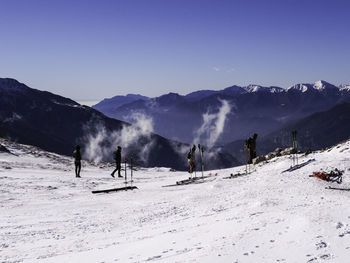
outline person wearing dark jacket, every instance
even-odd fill
[[[75,173],[77,178],[78,178],[82,177],[80,176],[81,166],[81,158],[80,147],[81,146],[77,145],[73,153],[73,155],[75,162],[74,161],[75,165]]]
[[[246,146],[249,153],[249,157],[248,164],[252,164],[254,158],[256,158],[256,141],[258,134],[254,133],[253,137],[249,137],[246,141]]]
[[[121,172],[121,151],[122,149],[119,145],[117,149],[117,151],[113,154],[115,154],[114,157],[116,164],[116,168],[111,174],[112,177],[114,177],[115,172],[118,171],[118,177],[122,177]]]
[[[190,164],[189,173],[193,173],[193,172],[195,169],[195,155],[196,147],[194,144],[193,146],[189,151],[188,155],[187,155],[189,166]]]

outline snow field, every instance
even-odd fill
[[[350,262],[350,192],[324,189],[329,185],[337,187],[350,188],[350,143],[346,142],[326,151],[298,157],[300,163],[315,157],[315,161],[295,171],[281,173],[292,165],[288,156],[276,158],[267,163],[256,165],[254,173],[232,179],[223,179],[231,173],[244,172],[245,167],[205,172],[219,175],[210,177],[202,183],[171,187],[161,187],[187,178],[189,174],[184,172],[172,172],[166,168],[140,169],[134,173],[134,183],[140,190],[93,195],[90,191],[124,186],[123,181],[109,176],[114,167],[102,164],[94,165],[83,162],[82,179],[75,179],[72,159],[40,151],[26,146],[4,145],[19,156],[0,153],[0,262],[190,262]],[[328,171],[335,168],[345,170],[342,184],[330,183],[309,176],[314,171],[324,170]]]

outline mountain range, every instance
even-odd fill
[[[311,84],[297,84],[285,90],[277,87],[264,87],[253,85],[246,87],[233,86],[220,91],[202,90],[183,96],[173,93],[154,98],[150,98],[140,95],[118,96],[98,104],[105,104],[105,109],[113,110],[113,105],[117,105],[118,113],[131,123],[108,117],[93,108],[81,105],[70,99],[44,91],[33,89],[13,79],[0,79],[0,136],[22,143],[37,146],[42,149],[70,156],[76,144],[82,145],[84,158],[93,161],[112,161],[113,152],[117,145],[122,145],[124,157],[133,155],[139,165],[148,167],[163,166],[181,170],[187,169],[186,155],[191,144],[181,142],[180,137],[188,138],[187,142],[200,143],[205,146],[205,169],[231,167],[245,162],[244,151],[244,140],[254,132],[259,133],[257,155],[263,155],[279,147],[289,147],[291,143],[291,130],[298,130],[299,149],[318,149],[330,146],[350,136],[350,87],[345,85],[338,87],[322,81]],[[162,130],[165,136],[157,136],[157,129]]]
[[[283,127],[287,124],[315,113],[328,110],[338,104],[344,102],[350,102],[350,86],[342,85],[338,87],[325,81],[318,81],[312,84],[297,84],[285,89],[275,86],[267,87],[256,85],[251,85],[243,87],[235,85],[218,91],[210,90],[197,91],[183,96],[175,93],[171,93],[154,98],[150,98],[139,95],[118,96],[111,99],[106,99],[92,107],[110,117],[126,121],[133,122],[131,116],[136,113],[144,115],[152,119],[155,132],[167,138],[189,143],[199,141],[205,144],[214,145],[224,145],[233,141],[245,138],[256,132],[262,135],[266,135]],[[215,129],[219,120],[224,121],[222,131],[214,142],[211,137],[211,130]],[[225,104],[228,110],[222,111]]]
[[[131,124],[108,117],[98,111],[87,106],[83,106],[72,100],[49,92],[32,89],[14,79],[0,78],[0,136],[21,143],[37,146],[45,150],[61,154],[71,155],[76,143],[81,145],[84,158],[94,161],[112,161],[114,151],[119,144],[123,146],[123,156],[129,156],[133,155],[138,164],[146,167],[163,166],[183,170],[187,169],[186,153],[189,149],[189,145],[167,139],[152,132],[152,129],[147,129],[148,125],[147,120],[141,119],[139,124]],[[208,162],[207,168],[229,167],[237,164],[237,160],[215,148],[215,154],[208,154],[207,158]]]

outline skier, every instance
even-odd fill
[[[195,168],[195,153],[196,147],[197,146],[193,145],[192,149],[190,149],[187,156],[189,165],[190,165],[189,172],[189,173],[193,173],[193,172]]]
[[[258,134],[254,133],[253,137],[249,137],[246,141],[246,146],[248,150],[249,154],[249,157],[248,164],[252,164],[253,159],[256,158],[256,141]]]
[[[78,145],[77,144],[73,153],[73,156],[75,160],[75,173],[77,178],[81,178],[80,174],[81,168],[81,159],[80,146]]]
[[[115,151],[114,153],[114,157],[116,164],[116,168],[111,174],[111,175],[114,179],[114,175],[117,170],[118,172],[118,177],[122,177],[121,174],[121,151],[122,149],[120,145],[119,147],[118,145],[116,153]]]

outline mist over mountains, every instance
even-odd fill
[[[76,144],[81,144],[83,158],[93,161],[112,161],[113,153],[120,144],[123,148],[123,157],[133,155],[138,165],[147,167],[164,166],[183,170],[187,169],[187,163],[186,154],[190,146],[180,142],[169,140],[154,133],[153,122],[151,118],[139,113],[132,114],[128,117],[133,123],[132,125],[128,123],[107,117],[98,111],[89,107],[81,105],[70,99],[47,92],[33,89],[13,79],[0,79],[0,136],[17,142],[36,146],[49,151],[70,156]],[[230,167],[239,164],[231,155],[221,152],[220,149],[214,149],[206,154],[207,168]]]
[[[350,102],[350,86],[342,85],[338,87],[325,81],[318,81],[312,84],[297,84],[285,89],[273,86],[267,87],[256,85],[250,85],[245,87],[233,86],[218,91],[206,90],[197,91],[183,96],[175,93],[171,93],[154,98],[143,97],[136,95],[119,96],[116,103],[111,99],[106,99],[92,107],[110,117],[131,122],[130,115],[137,113],[141,113],[152,118],[155,132],[167,138],[189,143],[200,141],[205,144],[218,145],[224,145],[233,141],[245,138],[256,132],[262,135],[266,135],[283,127],[287,124],[305,117],[316,112],[326,111],[338,104],[344,102]],[[221,116],[222,131],[213,142],[211,137],[212,131],[217,125]],[[224,105],[230,109],[222,111]],[[224,118],[221,113],[225,114]]]
[[[13,79],[0,79],[0,136],[22,143],[37,146],[43,149],[70,156],[76,143],[82,145],[84,158],[93,161],[112,161],[113,153],[118,145],[122,145],[124,156],[134,156],[139,165],[148,167],[163,166],[183,170],[187,169],[186,154],[192,144],[200,144],[205,146],[205,169],[232,167],[244,162],[244,140],[255,132],[259,134],[257,154],[265,154],[277,147],[290,147],[290,131],[297,129],[300,149],[318,149],[329,146],[349,137],[350,133],[349,121],[350,111],[350,87],[345,85],[338,87],[323,81],[312,84],[297,84],[285,90],[278,87],[265,87],[254,85],[245,87],[233,86],[220,91],[202,90],[183,96],[173,93],[154,98],[150,98],[140,95],[117,96],[99,103],[94,108],[102,109],[106,115],[119,115],[121,120],[108,117],[93,108],[83,106],[72,100],[49,92],[32,89]],[[159,131],[163,136],[156,135]]]

